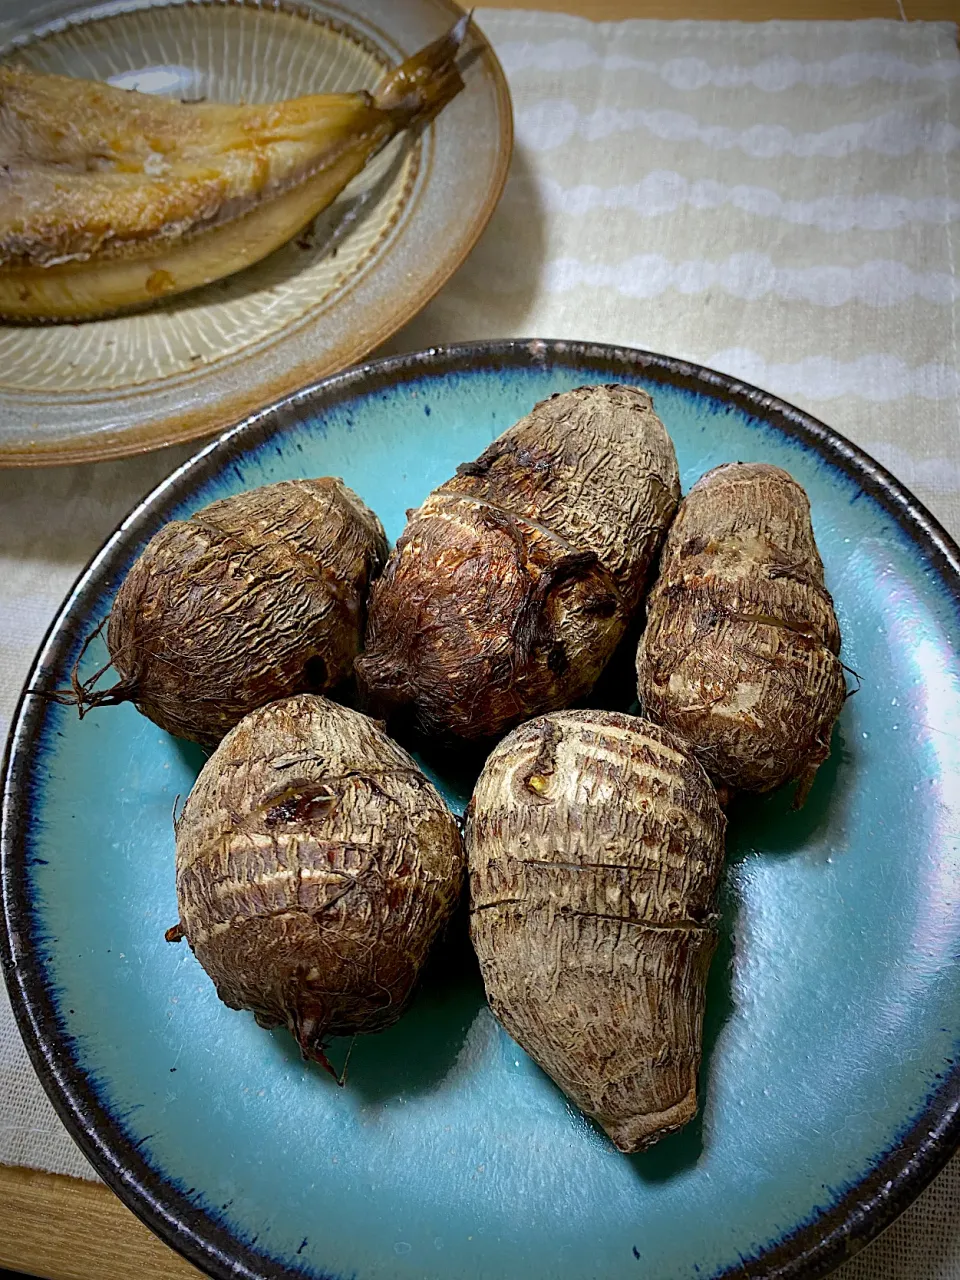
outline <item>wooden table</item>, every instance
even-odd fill
[[[105,1186],[36,1171],[0,1165],[0,1265],[50,1280],[171,1280],[200,1274],[153,1235]],[[795,20],[885,18],[919,20],[960,21],[960,0],[543,0],[539,3],[513,0],[481,0],[491,8],[549,8],[598,20],[621,20],[629,18],[766,20],[775,18]]]

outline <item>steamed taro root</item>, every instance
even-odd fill
[[[598,1122],[622,1151],[638,1151],[685,1124],[696,1113],[706,978],[716,943],[713,919],[715,889],[722,864],[725,821],[707,774],[676,737],[644,720],[613,712],[569,711],[542,716],[517,728],[492,752],[479,779],[467,813],[466,836],[471,892],[471,931],[491,1007],[506,1029],[579,1107]]]
[[[330,477],[279,482],[210,504],[189,518],[168,523],[152,538],[123,581],[109,617],[107,645],[120,682],[101,691],[74,683],[80,709],[129,701],[162,728],[178,736],[213,745],[253,708],[299,692],[327,692],[349,677],[362,640],[368,584],[386,560],[387,544],[380,521],[342,481]]]
[[[177,893],[181,922],[166,935],[171,941],[185,937],[228,1007],[252,1010],[261,1026],[288,1026],[304,1054],[326,1064],[323,1048],[326,1037],[379,1030],[396,1021],[405,1006],[435,935],[454,908],[462,887],[464,860],[458,825],[415,762],[369,718],[316,695],[300,695],[253,711],[227,735],[202,769],[177,825]]]
[[[844,671],[838,656],[841,638],[814,537],[807,495],[788,473],[770,464],[724,464],[701,477],[682,504],[663,549],[659,577],[648,601],[647,623],[637,651],[638,692],[646,714],[684,738],[715,780],[734,788],[763,792],[798,778],[796,803],[802,803],[819,766],[829,754],[831,732],[845,699]]]
[[[427,498],[410,519],[371,597],[364,654],[357,662],[358,685],[376,714],[402,713],[426,734],[473,739],[487,738],[538,712],[568,705],[590,691],[640,603],[652,562],[680,497],[674,448],[646,393],[630,386],[581,387],[543,402]]]

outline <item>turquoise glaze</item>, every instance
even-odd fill
[[[639,1157],[621,1156],[500,1029],[486,1008],[461,919],[438,954],[414,1007],[393,1030],[355,1042],[346,1088],[300,1060],[288,1035],[258,1030],[251,1016],[226,1010],[187,947],[165,944],[163,930],[176,921],[171,813],[203,762],[199,750],[166,736],[129,706],[96,710],[81,723],[73,710],[28,699],[15,730],[5,833],[5,900],[13,938],[11,991],[29,1042],[56,1102],[108,1178],[173,1242],[219,1274],[294,1274],[377,1280],[643,1280],[767,1274],[774,1260],[839,1260],[817,1242],[833,1227],[861,1242],[873,1229],[853,1221],[865,1205],[879,1226],[903,1200],[946,1156],[957,1085],[951,1073],[960,1027],[960,629],[951,569],[894,510],[899,497],[867,492],[830,449],[785,431],[776,402],[744,401],[684,370],[647,369],[633,354],[506,344],[348,374],[213,446],[166,484],[108,547],[70,601],[34,680],[62,685],[81,637],[104,617],[121,574],[160,522],[249,487],[300,475],[339,474],[372,506],[395,539],[408,509],[545,395],[591,381],[632,380],[647,386],[676,445],[684,487],[724,460],[764,460],[787,468],[806,489],[844,639],[843,660],[861,676],[805,810],[791,813],[788,795],[737,801],[731,815],[720,950],[710,978],[702,1115],[685,1131]],[[468,767],[437,776],[458,809],[471,781]],[[626,681],[606,694],[625,708],[633,696]],[[906,1170],[919,1141],[928,1141],[919,1173]],[[82,669],[100,666],[104,649],[94,644]],[[334,1041],[331,1057],[342,1063],[347,1045]]]

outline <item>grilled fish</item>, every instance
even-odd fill
[[[273,104],[247,105],[187,103],[74,78],[39,74],[14,66],[0,66],[0,316],[16,320],[77,320],[118,312],[210,283],[260,260],[302,230],[396,133],[429,120],[463,88],[455,60],[470,21],[465,16],[451,31],[386,74],[373,93],[311,95]]]

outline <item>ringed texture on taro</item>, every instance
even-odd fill
[[[368,717],[316,695],[299,695],[253,711],[227,735],[202,769],[177,825],[177,891],[180,921],[167,938],[185,937],[228,1007],[252,1010],[262,1027],[288,1026],[305,1055],[326,1064],[324,1045],[327,1037],[382,1030],[397,1019],[408,1002],[432,942],[456,905],[463,885],[464,855],[457,823],[416,763]]]
[[[588,694],[638,608],[659,546],[680,497],[675,450],[646,392],[628,385],[585,387],[551,397],[493,442],[476,461],[464,464],[413,513],[371,597],[364,653],[357,663],[358,686],[374,714],[407,718],[426,735],[473,740],[487,739],[540,712],[565,706]]]
[[[706,773],[678,738],[644,720],[615,712],[569,711],[541,716],[512,731],[489,756],[468,809],[465,836],[469,863],[471,932],[491,1007],[506,1029],[582,1110],[595,1119],[623,1152],[638,1151],[688,1122],[696,1112],[706,980],[717,939],[714,923],[716,886],[723,862],[726,821]]]

